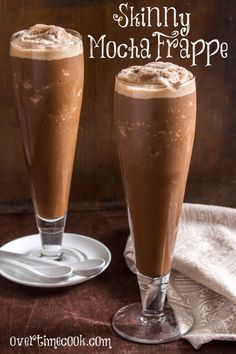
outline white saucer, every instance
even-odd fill
[[[83,259],[98,258],[102,258],[105,260],[105,264],[99,275],[109,266],[111,259],[111,255],[108,248],[100,242],[95,239],[77,234],[68,233],[64,233],[63,240],[63,247],[71,249],[76,253],[81,254]],[[66,280],[61,282],[45,283],[39,279],[35,279],[27,274],[23,274],[23,272],[17,272],[17,269],[13,269],[12,267],[2,266],[0,272],[1,275],[9,280],[19,284],[35,287],[50,288],[64,287],[82,283],[96,276],[87,277],[76,275],[74,275]],[[39,235],[31,235],[16,239],[7,243],[1,247],[2,250],[25,254],[41,248],[41,243]]]

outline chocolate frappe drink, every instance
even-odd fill
[[[192,74],[185,69],[170,63],[157,62],[141,66],[133,66],[123,70],[117,75],[115,90],[115,114],[118,148],[125,192],[129,214],[131,231],[134,240],[137,268],[141,274],[151,277],[160,277],[170,272],[179,218],[183,201],[191,156],[195,130],[196,104],[196,95],[195,80]]]
[[[23,140],[27,166],[29,171],[33,201],[37,217],[45,219],[57,219],[63,217],[67,211],[68,202],[79,121],[82,100],[84,71],[83,56],[83,49],[81,37],[76,31],[68,31],[60,27],[40,24],[14,34],[11,41],[10,52],[13,76],[13,83],[18,113]]]

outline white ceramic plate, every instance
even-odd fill
[[[99,274],[100,274],[107,268],[110,263],[111,259],[111,255],[109,249],[103,244],[95,239],[77,234],[68,233],[64,233],[63,240],[63,247],[75,250],[77,250],[85,256],[85,258],[102,258],[105,260],[105,264],[103,268]],[[0,273],[5,278],[19,284],[35,287],[50,288],[64,287],[82,283],[96,276],[87,277],[76,275],[74,275],[66,280],[61,282],[53,283],[44,282],[38,279],[35,279],[27,274],[7,266],[1,266]],[[1,247],[2,250],[25,254],[40,248],[41,244],[39,235],[31,235],[16,239],[7,243]]]

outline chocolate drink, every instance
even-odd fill
[[[37,216],[44,219],[56,219],[65,215],[67,210],[73,165],[82,100],[84,68],[83,61],[83,49],[81,37],[76,32],[67,31],[60,27],[44,25],[35,25],[29,29],[19,32],[12,38],[10,51],[13,75],[13,84],[22,134],[27,165],[30,178],[32,196]]]
[[[116,124],[118,148],[126,199],[129,213],[129,221],[135,247],[137,269],[141,274],[151,277],[157,277],[165,275],[170,271],[177,230],[185,189],[191,156],[195,130],[196,100],[195,80],[192,74],[185,69],[170,63],[156,62],[142,66],[135,66],[122,70],[116,78],[115,95],[115,120]]]

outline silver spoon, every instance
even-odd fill
[[[26,272],[36,276],[44,281],[53,282],[57,282],[65,280],[75,274],[83,276],[90,277],[100,273],[105,264],[104,259],[90,259],[78,262],[76,269],[61,262],[56,263],[55,261],[49,260],[43,258],[31,257],[21,254],[0,250],[0,263],[7,265],[13,266]]]

